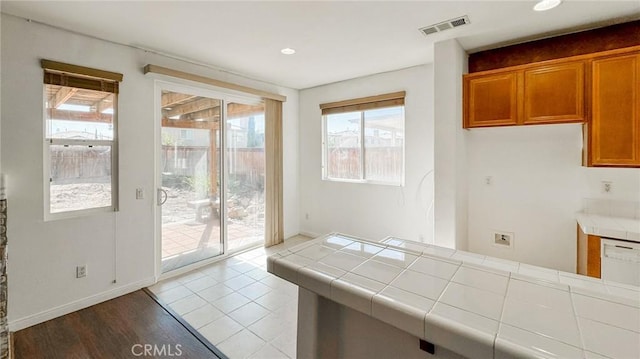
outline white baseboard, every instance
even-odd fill
[[[155,278],[152,277],[147,279],[142,280],[120,287],[90,296],[82,299],[28,316],[8,322],[9,330],[13,332],[68,314],[91,306],[132,292],[151,285],[155,283]]]
[[[314,232],[300,231],[299,234],[302,235],[313,238],[317,238],[318,237],[322,235]]]

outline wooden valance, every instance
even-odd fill
[[[404,91],[366,97],[329,103],[321,104],[320,107],[323,115],[368,110],[387,107],[392,107],[404,105],[406,92]]]
[[[119,84],[123,79],[123,74],[81,66],[69,64],[43,59],[41,59],[41,65],[44,70],[44,83],[46,84],[69,87],[80,88],[84,89],[114,93],[119,93]]]
[[[153,73],[169,76],[219,87],[251,94],[259,96],[264,99],[270,99],[282,102],[286,102],[286,96],[256,89],[249,87],[235,84],[207,77],[181,71],[150,64],[148,64],[143,68],[144,74]]]

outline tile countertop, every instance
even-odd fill
[[[640,219],[620,217],[609,216],[579,212],[576,215],[577,222],[584,233],[604,237],[640,242]]]
[[[555,357],[568,358],[640,358],[640,288],[471,253],[389,237],[377,242],[339,234],[330,234],[272,255],[268,258],[268,271],[313,292],[371,316],[400,329],[469,358]]]

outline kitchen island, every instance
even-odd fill
[[[268,259],[268,271],[299,286],[297,357],[302,358],[387,358],[391,357],[414,358],[500,358],[523,357],[600,358],[640,358],[640,288],[461,251],[393,238],[374,241],[338,234],[329,234],[272,255]]]

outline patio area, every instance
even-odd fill
[[[163,225],[162,229],[163,233],[162,238],[162,257],[163,259],[201,249],[215,250],[219,253],[221,252],[220,227],[219,220],[217,219],[204,223],[192,221],[175,222]],[[264,226],[248,226],[240,222],[229,222],[227,230],[229,252],[245,247],[252,244],[261,243],[264,241]]]

